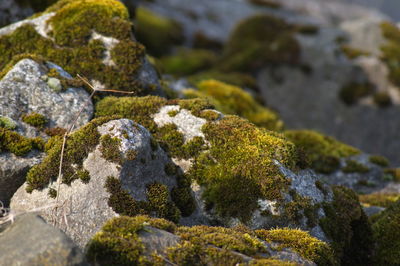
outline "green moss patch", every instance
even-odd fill
[[[366,166],[354,160],[347,160],[346,163],[345,168],[344,166],[341,170],[346,173],[366,173],[370,171],[370,169]]]
[[[350,59],[354,59],[361,56],[367,56],[371,54],[367,52],[360,49],[355,48],[348,45],[342,45],[341,48],[342,52]]]
[[[346,85],[340,89],[339,96],[340,98],[345,104],[350,105],[357,103],[358,100],[369,95],[373,92],[373,88],[371,84],[367,82],[365,83],[351,83]]]
[[[372,228],[374,235],[375,240],[377,244],[377,248],[374,261],[375,265],[396,265],[400,264],[400,200],[391,205],[384,211],[372,217]]]
[[[78,177],[75,172],[82,170],[83,161],[87,156],[100,143],[100,134],[97,130],[97,127],[111,120],[116,119],[116,117],[106,117],[93,120],[77,131],[68,136],[65,147],[62,169],[62,183],[69,184]],[[46,187],[51,180],[56,180],[58,176],[59,166],[63,139],[60,137],[54,137],[51,145],[46,150],[47,155],[43,161],[31,168],[27,175],[27,191],[31,192],[35,189],[42,189]]]
[[[271,200],[282,199],[283,192],[287,191],[290,181],[283,177],[273,160],[278,160],[287,167],[292,167],[294,163],[294,145],[285,139],[281,135],[258,128],[244,119],[234,116],[226,116],[218,122],[207,123],[202,129],[211,146],[209,150],[199,155],[190,171],[191,177],[205,188],[203,196],[208,206],[214,207],[221,216],[236,217],[244,221],[249,219],[252,212],[258,207],[257,200],[262,197]]]
[[[370,265],[372,257],[371,257],[373,246],[372,232],[369,222],[360,205],[358,200],[358,196],[350,189],[340,186],[333,186],[334,199],[332,203],[328,204],[324,204],[324,209],[326,217],[320,219],[320,224],[326,235],[332,239],[333,241],[331,245],[334,250],[337,257],[341,259],[341,264],[352,265]]]
[[[389,206],[393,203],[399,200],[400,200],[400,194],[392,193],[371,193],[373,194],[359,195],[359,199],[362,204],[368,206],[376,206],[385,207],[385,208]]]
[[[6,65],[15,56],[28,53],[55,63],[63,68],[73,76],[77,74],[102,82],[107,88],[131,91],[142,95],[146,89],[138,86],[135,77],[136,71],[140,68],[144,54],[144,47],[131,39],[131,25],[128,19],[128,13],[126,9],[119,1],[111,0],[80,0],[76,1],[68,0],[61,0],[45,11],[57,13],[48,22],[52,27],[50,34],[54,41],[39,35],[31,24],[23,25],[10,34],[0,37],[0,69],[4,69]],[[89,40],[93,31],[106,36],[115,38],[121,41],[111,52],[112,58],[116,64],[112,66],[103,64],[105,48],[101,40]]]
[[[304,152],[308,159],[311,163],[312,168],[319,172],[324,173],[330,173],[336,170],[340,165],[339,158],[347,157],[358,154],[361,152],[353,147],[347,145],[338,141],[331,137],[323,135],[317,132],[308,130],[291,130],[285,132],[285,136]]]
[[[5,128],[0,127],[0,152],[10,152],[18,156],[23,156],[33,149],[44,150],[44,141],[40,138],[27,138],[21,135],[16,132],[11,131]]]
[[[287,23],[282,19],[268,15],[256,15],[246,19],[238,24],[227,41],[219,67],[224,70],[235,71],[248,71],[255,70],[264,65],[269,64],[286,63],[295,64],[299,62],[300,54],[300,46],[294,36],[296,31],[296,27]]]
[[[299,230],[295,229],[283,228],[285,229],[263,230],[256,230],[256,233],[259,238],[269,242],[273,242],[278,244],[277,249],[287,248],[291,248],[299,254],[304,258],[314,262],[318,265],[338,265],[333,251],[328,244],[317,239],[309,235],[309,233]]]
[[[386,157],[378,155],[371,155],[369,158],[369,162],[370,162],[382,167],[388,167],[389,165],[389,161]]]
[[[5,116],[0,116],[0,128],[4,128],[9,130],[13,130],[16,129],[17,125],[12,119]]]
[[[142,7],[136,9],[135,31],[135,35],[139,41],[145,45],[147,50],[151,55],[156,56],[160,56],[166,53],[168,53],[172,46],[183,42],[183,30],[180,24],[173,20],[154,13],[149,9]]]
[[[104,135],[100,138],[101,147],[100,145],[100,151],[102,152],[102,156],[107,160],[114,163],[121,164],[123,163],[123,159],[122,155],[120,151],[121,140],[117,137],[112,137],[108,134]]]
[[[44,128],[47,123],[48,123],[48,119],[44,116],[40,114],[36,113],[30,113],[28,114],[22,115],[22,121],[34,127],[36,127],[40,129]]]
[[[383,22],[381,25],[381,29],[384,37],[386,38],[386,42],[381,48],[382,56],[382,60],[385,62],[389,69],[389,78],[396,86],[400,87],[400,68],[398,67],[400,63],[400,31],[397,26],[397,25],[390,22]]]
[[[186,97],[199,97],[208,98],[209,100],[215,108],[225,114],[234,114],[245,118],[257,125],[268,129],[277,131],[283,129],[283,122],[281,121],[276,113],[264,107],[255,101],[251,95],[240,88],[215,80],[205,80],[197,84],[198,90],[186,90],[185,93]]]

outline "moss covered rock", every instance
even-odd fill
[[[327,244],[312,237],[308,233],[298,230],[285,229],[281,230],[267,230],[253,231],[243,226],[234,229],[219,227],[197,226],[190,227],[176,226],[162,219],[154,219],[144,216],[137,216],[133,218],[127,217],[115,218],[107,222],[100,232],[96,234],[90,242],[88,248],[88,256],[90,261],[102,265],[116,264],[121,265],[163,265],[167,262],[179,265],[234,265],[238,263],[242,265],[311,265],[315,262],[319,265],[337,265],[333,257],[333,253]]]
[[[114,0],[103,0],[99,1],[89,0],[74,1],[70,0],[62,0],[54,4],[38,17],[25,20],[0,30],[0,69],[4,68],[14,57],[24,53],[29,53],[42,56],[46,60],[51,61],[61,66],[72,75],[80,74],[91,80],[96,80],[107,88],[131,91],[137,94],[151,93],[158,85],[155,71],[147,67],[147,63],[144,57],[144,47],[133,39],[127,10],[121,2]],[[143,76],[143,71],[148,72]]]
[[[63,160],[61,180],[57,181],[62,143],[62,137],[54,137],[51,145],[47,149],[47,155],[42,163],[34,166],[27,174],[27,181],[15,194],[11,203],[12,209],[24,211],[45,206],[52,206],[42,211],[43,216],[47,221],[53,219],[52,212],[66,213],[68,221],[61,221],[56,225],[68,233],[80,246],[84,246],[89,239],[100,227],[107,220],[119,214],[133,216],[140,214],[146,214],[171,220],[177,222],[184,216],[189,216],[195,208],[189,188],[184,176],[158,144],[152,140],[151,136],[145,128],[127,119],[114,120],[113,116],[94,120],[79,130],[68,136],[66,142]],[[58,201],[66,203],[58,208],[53,205]],[[175,167],[174,171],[166,171],[167,167]],[[60,188],[56,183],[60,181]],[[67,224],[77,225],[72,227]]]

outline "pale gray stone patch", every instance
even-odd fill
[[[27,24],[32,24],[40,35],[45,38],[50,38],[47,33],[51,30],[51,26],[47,23],[49,19],[50,19],[57,13],[53,12],[51,12],[42,15],[36,18],[23,20],[9,25],[0,29],[0,36],[7,35],[12,33],[18,28]]]
[[[106,49],[104,58],[103,58],[102,63],[109,66],[115,66],[115,62],[112,60],[111,55],[111,51],[120,41],[117,39],[112,37],[108,37],[100,34],[94,31],[93,30],[91,37],[92,40],[98,40],[102,41]]]

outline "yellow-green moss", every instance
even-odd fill
[[[0,128],[4,128],[10,130],[14,130],[17,126],[16,121],[15,123],[12,119],[5,116],[0,116]]]
[[[301,148],[309,159],[313,168],[317,171],[323,173],[330,173],[336,170],[339,166],[339,158],[352,156],[360,153],[360,151],[353,147],[347,145],[338,141],[331,137],[323,135],[317,132],[309,130],[291,130],[285,132],[285,136],[297,146],[295,147]]]
[[[400,194],[392,193],[371,193],[373,194],[359,195],[359,199],[362,204],[368,206],[374,206],[387,207],[398,200],[400,200]]]
[[[341,264],[350,265],[370,265],[373,246],[372,233],[370,225],[366,216],[362,209],[358,200],[358,196],[351,189],[340,186],[332,186],[334,197],[333,203],[325,203],[323,207],[326,216],[320,220],[320,225],[327,236],[334,241],[331,245],[335,252],[337,258],[340,258]]]
[[[258,104],[251,95],[240,88],[215,80],[205,80],[197,84],[198,90],[186,90],[185,93],[186,97],[204,97],[209,99],[209,100],[215,108],[225,114],[234,114],[246,118],[253,123],[257,125],[268,129],[277,131],[282,129],[283,123],[279,118],[276,113]]]
[[[34,112],[32,113],[22,115],[22,121],[34,127],[36,127],[40,129],[44,128],[47,123],[48,123],[48,119],[43,115]]]
[[[378,92],[374,94],[373,99],[375,104],[379,107],[380,107],[384,108],[389,106],[392,105],[392,101],[390,95],[386,92]]]
[[[75,173],[82,168],[83,161],[87,156],[99,143],[100,139],[100,135],[97,130],[97,126],[101,125],[117,117],[105,117],[103,118],[93,120],[82,128],[68,136],[65,147],[62,170],[63,175],[62,180],[63,183],[69,184],[78,177]],[[47,151],[47,155],[43,161],[31,168],[27,175],[27,191],[31,192],[35,189],[44,189],[51,180],[55,180],[58,176],[60,157],[62,145],[62,137],[55,137],[52,144]]]
[[[221,114],[213,110],[204,110],[200,112],[199,117],[206,119],[208,121],[214,121],[220,118],[221,116]]]
[[[392,180],[396,182],[400,182],[400,168],[389,168],[384,170],[385,175],[387,175],[391,177],[390,180]]]
[[[160,60],[160,67],[164,73],[169,74],[176,76],[184,76],[192,74],[211,67],[215,63],[217,59],[217,55],[212,52],[208,50],[198,50],[180,49],[173,55],[162,57]]]
[[[340,89],[339,96],[340,98],[345,104],[350,105],[355,104],[358,100],[371,94],[373,90],[372,86],[371,84],[367,82],[363,83],[354,83],[354,82],[344,86]]]
[[[111,176],[107,178],[105,185],[106,190],[110,193],[110,197],[108,201],[109,206],[117,213],[119,214],[133,217],[137,215],[144,214],[153,215],[170,220],[174,222],[178,222],[180,218],[180,211],[169,198],[169,192],[166,186],[158,183],[154,183],[147,185],[146,193],[148,201],[140,201],[136,200],[130,195],[128,191],[124,189],[118,179]]]
[[[177,177],[177,187],[174,187],[171,192],[171,197],[175,204],[179,209],[181,211],[181,215],[184,217],[190,216],[192,214],[196,207],[195,202],[192,195],[192,191],[190,186],[191,184],[190,179],[185,175],[180,173]]]
[[[88,78],[98,80],[108,88],[133,91],[138,94],[144,93],[146,88],[138,87],[135,77],[136,70],[141,66],[144,49],[141,45],[131,39],[131,25],[128,19],[128,12],[121,2],[113,0],[61,0],[45,11],[57,13],[48,22],[52,29],[50,35],[54,40],[39,35],[31,24],[23,25],[10,34],[0,37],[0,70],[4,69],[7,63],[11,61],[14,56],[29,53],[59,65],[72,75],[80,74]],[[93,31],[122,41],[114,47],[111,55],[116,64],[112,66],[103,64],[105,48],[101,40],[89,40]]]
[[[66,133],[66,129],[65,128],[55,127],[53,128],[46,128],[44,131],[47,135],[51,137],[56,136],[62,136]]]
[[[178,110],[172,110],[168,112],[168,114],[170,117],[174,117],[180,112]]]
[[[382,55],[381,58],[385,62],[389,69],[389,78],[396,86],[400,86],[400,70],[399,66],[400,62],[400,31],[395,23],[387,22],[383,22],[381,25],[381,29],[384,37],[386,38],[386,42],[381,48]]]
[[[345,168],[344,166],[341,170],[346,173],[366,173],[370,171],[370,169],[366,166],[362,164],[357,161],[353,160],[347,160],[346,163]]]
[[[282,228],[284,229],[262,230],[264,229],[255,231],[258,237],[263,240],[270,242],[278,243],[277,249],[290,248],[306,259],[314,262],[318,265],[339,265],[336,259],[333,251],[328,244],[317,239],[311,236],[307,232],[296,229]]]
[[[33,149],[44,150],[44,141],[40,138],[27,138],[21,135],[16,132],[11,131],[5,128],[0,127],[0,152],[10,152],[18,156],[23,156]]]
[[[173,20],[154,13],[150,10],[141,6],[136,9],[135,34],[139,42],[143,43],[150,54],[154,56],[160,56],[168,52],[172,46],[181,43],[183,40],[183,30],[180,24]]]
[[[159,219],[153,219],[146,216],[127,217],[123,216],[109,220],[103,227],[101,231],[96,234],[91,240],[88,245],[87,257],[91,263],[95,263],[101,265],[150,265],[150,260],[144,256],[144,246],[139,237],[138,236],[138,231],[146,230],[145,226],[149,225],[153,227],[172,232],[175,230],[175,225],[165,220]]]
[[[370,55],[370,53],[362,50],[360,49],[355,48],[348,45],[342,45],[341,48],[342,52],[350,59],[354,59],[361,56],[366,56]]]
[[[374,234],[374,238],[377,244],[376,252],[374,258],[374,265],[400,265],[400,199],[398,201],[389,206],[386,210],[372,217],[372,229]]]
[[[122,155],[120,151],[121,140],[117,137],[112,137],[108,134],[105,134],[107,135],[103,135],[100,139],[100,141],[101,147],[100,145],[100,150],[102,153],[103,158],[111,162],[118,163],[116,164],[121,164],[123,163],[123,159]]]
[[[386,157],[379,155],[373,155],[369,156],[369,162],[370,162],[382,167],[388,167],[389,165],[389,161]]]
[[[235,116],[226,116],[217,122],[210,122],[204,125],[202,129],[211,147],[208,151],[200,154],[196,159],[190,171],[191,177],[205,188],[203,196],[208,207],[214,207],[221,216],[236,217],[244,221],[248,220],[251,214],[258,206],[257,200],[262,197],[271,200],[282,199],[283,192],[287,191],[290,181],[282,176],[278,168],[272,160],[278,160],[287,167],[292,167],[294,163],[294,145],[279,134],[258,128],[246,120]]]
[[[249,265],[254,266],[298,266],[298,264],[294,262],[292,262],[276,259],[257,259],[259,260],[254,260],[249,263]]]
[[[299,62],[300,52],[300,47],[294,35],[296,28],[279,18],[268,15],[256,15],[246,19],[238,24],[233,31],[226,44],[222,58],[219,67],[224,70],[237,71],[250,71],[255,70],[262,66],[267,64],[286,63],[292,64]]]

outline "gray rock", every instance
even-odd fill
[[[93,113],[93,106],[86,91],[80,88],[70,88],[61,92],[57,92],[50,87],[48,83],[41,78],[43,75],[47,74],[48,68],[30,59],[23,59],[16,64],[4,77],[0,82],[0,114],[7,116],[19,122],[18,132],[27,137],[33,137],[39,135],[38,131],[21,121],[21,116],[25,113],[35,112],[44,115],[49,121],[48,127],[55,127],[68,128],[75,118],[83,106],[86,106],[75,123],[75,128],[78,128],[89,121]]]
[[[170,247],[175,246],[179,243],[180,237],[166,231],[156,228],[149,226],[145,226],[144,229],[138,232],[138,236],[140,240],[145,246],[145,255],[150,256],[153,252],[157,252],[158,254],[165,255],[166,249]]]
[[[120,180],[123,189],[127,190],[135,200],[147,200],[146,193],[146,185],[156,182],[166,185],[171,190],[176,184],[176,177],[167,175],[164,170],[166,164],[171,162],[166,153],[159,147],[153,151],[150,142],[151,135],[145,128],[128,119],[121,119],[108,122],[97,128],[101,135],[109,134],[121,140],[120,153],[126,158],[129,151],[136,152],[136,157],[127,161],[121,165],[105,160],[100,149],[101,143],[84,159],[83,166],[90,174],[90,181],[86,185],[79,180],[72,181],[71,185],[62,184],[59,190],[58,208],[51,207],[43,210],[41,215],[49,222],[54,223],[75,241],[79,246],[84,247],[88,241],[101,227],[106,221],[118,215],[108,204],[109,194],[105,188],[105,182],[108,176],[112,176]],[[26,183],[13,195],[10,206],[12,210],[17,212],[30,210],[57,203],[56,199],[52,199],[48,195],[49,187],[39,191],[35,190],[30,194],[26,192]],[[57,189],[55,182],[50,187]]]
[[[13,195],[21,185],[25,182],[25,178],[26,174],[31,167],[41,161],[43,157],[43,154],[36,151],[31,151],[27,156],[23,157],[19,157],[11,153],[0,153],[0,201],[6,206],[8,206],[10,200]]]
[[[368,217],[370,217],[376,214],[381,212],[381,211],[385,210],[385,208],[377,206],[371,206],[367,207],[363,207],[363,209],[365,213]]]
[[[3,230],[0,230],[0,260],[2,265],[88,265],[82,252],[63,232],[47,224],[40,216],[33,214],[25,214],[17,217],[14,223],[1,226]]]
[[[23,7],[18,4],[17,1],[13,0],[3,0],[1,1],[0,10],[0,27],[2,27],[8,24],[18,21],[27,17],[33,14],[34,12],[32,8],[30,7]]]

